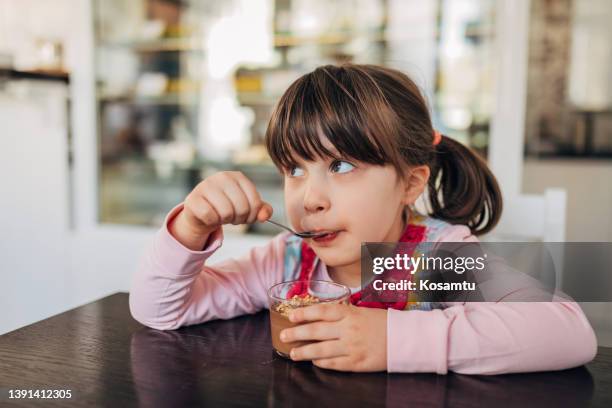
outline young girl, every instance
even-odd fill
[[[272,216],[272,207],[262,201],[253,183],[239,172],[222,172],[206,178],[169,215],[135,276],[130,297],[130,310],[135,319],[148,327],[164,330],[255,312],[268,307],[267,289],[278,282],[303,278],[330,280],[352,287],[351,305],[316,305],[293,310],[290,320],[304,323],[280,333],[283,341],[320,340],[291,350],[292,360],[310,360],[318,367],[347,371],[419,372],[489,374],[563,369],[583,364],[593,359],[597,349],[595,335],[579,306],[573,302],[526,303],[501,302],[428,305],[409,308],[395,303],[371,308],[359,299],[361,242],[437,242],[478,241],[475,236],[492,230],[500,216],[503,201],[496,181],[484,162],[467,147],[434,131],[427,106],[416,85],[405,75],[393,69],[364,65],[323,66],[295,81],[281,98],[271,118],[266,137],[268,152],[284,177],[285,204],[290,224],[298,231],[327,231],[327,235],[314,239],[300,239],[288,233],[280,233],[265,247],[253,249],[245,256],[210,265],[205,261],[223,244],[222,225],[261,222]],[[413,203],[427,190],[431,214],[418,214]]]

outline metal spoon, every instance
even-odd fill
[[[284,225],[278,223],[269,219],[265,221],[282,228],[301,238],[314,238],[322,236],[327,234],[330,232],[313,232],[309,231],[301,232],[296,232],[290,228]]]

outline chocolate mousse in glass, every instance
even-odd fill
[[[288,316],[290,310],[320,303],[341,304],[348,304],[351,293],[349,287],[329,281],[315,280],[295,280],[277,284],[273,286],[268,290],[272,343],[274,350],[282,357],[289,358],[290,349],[297,347],[314,342],[315,341],[297,341],[285,343],[280,340],[280,332],[287,328],[293,327],[299,325],[289,321]],[[308,290],[299,291],[300,294],[295,294],[296,284]]]

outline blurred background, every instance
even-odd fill
[[[120,290],[127,290],[141,254],[166,215],[203,177],[221,170],[240,170],[253,180],[275,210],[275,220],[284,221],[282,183],[262,144],[272,107],[292,80],[320,65],[346,62],[384,64],[411,75],[427,96],[436,129],[472,147],[488,161],[499,180],[507,203],[503,221],[487,240],[612,241],[612,2],[605,0],[41,0],[0,0],[0,177],[3,195],[0,204],[0,334]],[[259,224],[230,230],[223,247],[213,260],[244,253],[253,245],[266,242],[277,230]],[[612,305],[608,303],[583,304],[602,344],[612,345]]]

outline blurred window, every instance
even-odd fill
[[[292,81],[319,65],[346,61],[387,65],[401,70],[412,76],[422,88],[432,108],[435,126],[441,131],[470,145],[486,156],[493,100],[494,44],[494,0],[247,0],[95,0],[97,106],[99,122],[99,218],[102,223],[159,225],[170,208],[180,202],[202,178],[216,171],[229,169],[243,171],[257,184],[264,198],[272,203],[278,218],[283,219],[282,181],[267,155],[262,142],[273,105]],[[266,225],[256,224],[260,232]]]

